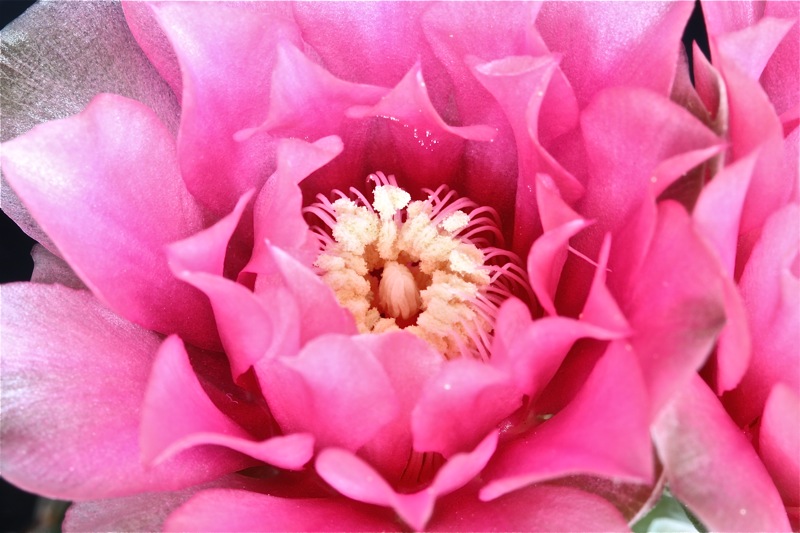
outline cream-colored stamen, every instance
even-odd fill
[[[328,226],[328,231],[317,229],[315,233],[320,239],[320,253],[315,265],[341,305],[351,311],[361,333],[379,333],[402,328],[424,339],[449,358],[463,354],[485,358],[492,338],[494,317],[499,306],[495,294],[511,295],[510,282],[524,283],[524,271],[514,263],[513,254],[493,247],[484,247],[483,251],[461,234],[500,233],[492,218],[485,214],[490,208],[481,208],[465,198],[458,199],[444,187],[428,192],[427,201],[411,201],[411,195],[397,185],[393,178],[377,173],[369,177],[376,183],[372,205],[365,204],[364,196],[354,190],[361,202],[341,197],[332,203],[324,198],[306,209],[307,213],[315,215]],[[474,225],[466,207],[482,215]],[[499,266],[495,257],[512,258]],[[484,250],[494,259],[487,260]]]

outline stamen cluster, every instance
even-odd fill
[[[424,189],[427,199],[412,201],[410,194],[398,186],[393,176],[377,173],[369,176],[368,181],[375,184],[373,201],[369,202],[359,190],[351,188],[355,200],[340,191],[333,191],[338,198],[332,201],[322,195],[305,212],[316,216],[326,227],[314,226],[313,231],[319,240],[320,252],[315,264],[322,278],[333,290],[340,305],[351,311],[361,333],[377,333],[404,329],[427,341],[448,358],[466,355],[488,358],[495,316],[501,302],[511,294],[511,283],[524,283],[524,273],[511,253],[489,245],[489,239],[502,239],[497,214],[492,208],[480,206],[443,186],[434,191]],[[505,264],[498,264],[498,258],[506,259]]]

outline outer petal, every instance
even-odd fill
[[[132,98],[152,108],[172,133],[177,130],[179,108],[174,97],[136,45],[127,27],[119,5],[112,2],[91,2],[71,3],[53,2],[36,4],[2,30],[0,48],[0,63],[3,73],[1,141],[5,142],[26,132],[39,123],[70,116],[80,112],[98,93],[109,92]],[[58,253],[55,246],[31,217],[13,191],[3,181],[0,192],[2,209],[33,238],[44,245],[53,253]]]
[[[247,491],[227,489],[215,489],[202,492],[190,500],[171,515],[164,525],[164,531],[188,532],[227,531],[245,533],[255,531],[281,532],[290,531],[400,531],[399,527],[388,513],[377,510],[373,507],[342,499],[325,498],[315,499],[283,498]]]
[[[250,484],[246,478],[236,475],[230,475],[205,484],[180,490],[163,493],[149,493],[120,498],[82,502],[73,502],[68,509],[63,526],[64,531],[84,532],[91,531],[160,531],[165,520],[172,512],[200,491],[220,487],[246,489]]]
[[[210,310],[202,295],[173,277],[168,267],[163,247],[167,243],[184,238],[201,228],[201,213],[182,183],[177,167],[172,137],[152,112],[137,102],[113,95],[101,95],[81,114],[71,118],[42,125],[24,136],[4,144],[2,166],[4,173],[79,276],[95,293],[121,315],[148,328],[165,333],[180,332],[188,341],[212,347],[217,342]],[[80,214],[72,213],[77,205]]]
[[[759,436],[759,455],[780,492],[794,530],[796,530],[800,521],[800,399],[797,392],[784,384],[778,384],[773,389],[767,401],[762,418]]]
[[[692,4],[684,2],[638,2],[633,10],[630,5],[615,3],[572,3],[548,2],[543,5],[536,20],[536,27],[551,51],[563,54],[561,67],[574,89],[581,107],[585,106],[594,94],[606,87],[625,85],[648,88],[667,96],[670,90],[677,62],[679,41],[692,10]],[[597,50],[604,51],[599,56]]]
[[[393,420],[399,409],[397,396],[380,364],[371,353],[354,342],[350,337],[338,335],[326,335],[309,342],[297,356],[280,358],[273,361],[263,361],[255,366],[266,399],[275,418],[285,432],[312,432],[321,446],[339,446],[355,451],[373,438],[380,429]]]
[[[487,468],[485,476],[492,481],[481,490],[480,496],[483,501],[491,500],[530,484],[571,474],[585,473],[630,480],[648,482],[653,474],[652,454],[648,432],[648,409],[646,392],[633,355],[621,342],[613,342],[596,366],[583,388],[567,407],[520,439],[509,443],[501,449]]]
[[[144,462],[157,464],[166,458],[193,447],[203,445],[214,445],[223,446],[276,466],[289,469],[300,469],[313,455],[313,438],[309,435],[292,435],[284,437],[275,437],[258,442],[217,408],[204,392],[189,362],[189,358],[180,340],[172,335],[161,346],[153,367],[143,407],[140,443]],[[243,460],[235,453],[229,451],[229,457],[221,456],[218,467],[229,463],[233,470],[241,469]],[[269,421],[265,412],[264,423]]]
[[[152,360],[159,342],[159,336],[126,322],[103,307],[86,291],[76,291],[56,285],[11,284],[3,286],[2,422],[0,428],[3,450],[1,456],[3,477],[19,486],[53,498],[81,500],[115,497],[147,491],[174,490],[211,479],[223,473],[213,452],[195,451],[148,470],[141,464],[138,442],[140,409]]]
[[[242,142],[234,141],[234,134],[240,130],[258,125],[266,118],[270,79],[274,62],[274,50],[277,43],[285,39],[299,44],[299,36],[293,23],[269,12],[269,3],[245,12],[246,7],[209,3],[173,3],[153,7],[158,21],[173,47],[181,67],[183,92],[179,147],[181,171],[189,189],[200,202],[220,215],[230,212],[238,198],[248,189],[260,186],[274,167],[274,141],[267,136],[258,136]]]
[[[429,526],[430,531],[528,531],[532,532],[583,531],[629,531],[626,520],[610,503],[601,497],[568,487],[544,486],[532,486],[487,502],[480,501],[472,492],[463,491],[442,499]]]
[[[789,531],[789,525],[778,491],[747,440],[729,418],[716,398],[699,377],[695,376],[688,386],[665,408],[652,429],[653,437],[666,471],[670,489],[709,529],[725,531]]]

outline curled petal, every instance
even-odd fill
[[[313,143],[308,143],[299,139],[283,139],[277,145],[277,169],[260,190],[255,201],[253,218],[254,224],[254,241],[252,255],[244,271],[257,272],[260,264],[270,264],[270,255],[266,241],[295,254],[306,244],[309,235],[308,226],[302,215],[302,207],[303,201],[299,183],[319,168],[325,166],[340,154],[344,146],[340,138],[333,136],[320,139]]]
[[[291,469],[299,469],[310,459],[313,452],[313,438],[309,435],[292,435],[272,438],[258,442],[217,408],[203,390],[190,364],[188,356],[180,340],[173,336],[164,341],[158,352],[149,382],[142,413],[141,444],[143,459],[146,463],[157,464],[178,453],[196,446],[211,444],[223,446],[276,466]],[[236,461],[236,469],[240,469],[242,461]]]
[[[695,232],[688,215],[680,205],[670,201],[660,202],[656,228],[640,271],[631,278],[619,297],[622,307],[635,333],[629,340],[638,357],[652,402],[651,411],[654,416],[706,361],[725,323],[726,278],[713,254]]]
[[[398,494],[386,481],[365,462],[345,450],[327,449],[320,453],[316,462],[316,468],[321,477],[344,495],[362,502],[392,507],[404,521],[417,530],[422,530],[431,518],[437,498],[448,494],[462,487],[479,473],[486,464],[495,450],[497,443],[497,432],[492,432],[478,444],[474,451],[454,455],[437,473],[430,486],[416,493],[410,494]]]

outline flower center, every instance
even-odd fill
[[[410,194],[398,186],[393,176],[377,173],[369,176],[368,181],[374,182],[373,201],[369,202],[359,190],[351,188],[355,200],[340,191],[333,191],[338,198],[332,202],[321,194],[304,212],[316,216],[325,226],[313,226],[312,230],[318,238],[320,252],[315,264],[321,277],[333,290],[339,303],[353,313],[360,333],[377,333],[404,329],[427,341],[448,358],[467,355],[484,359],[488,357],[496,313],[503,300],[512,295],[513,284],[520,284],[526,288],[524,271],[518,266],[518,259],[508,251],[488,245],[491,240],[502,239],[497,214],[492,208],[481,207],[441,185],[436,191],[424,190],[428,199],[412,201]]]

